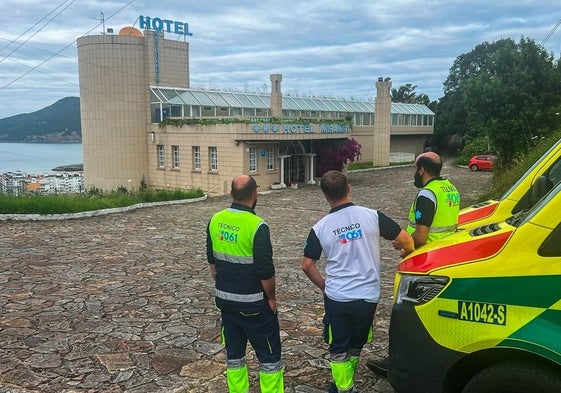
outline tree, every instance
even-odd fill
[[[316,148],[317,156],[317,162],[316,175],[320,177],[329,170],[337,170],[341,171],[347,163],[356,161],[360,156],[362,147],[354,138],[350,138],[342,142],[338,141],[330,141],[320,142],[321,144]]]
[[[472,51],[457,58],[444,85],[445,96],[440,100],[436,112],[438,120],[434,130],[442,141],[443,135],[458,134],[467,139],[488,138],[490,145],[498,155],[503,166],[509,166],[517,155],[527,150],[532,144],[534,139],[547,135],[559,126],[558,114],[561,103],[561,83],[559,63],[554,61],[553,55],[548,53],[531,39],[522,38],[519,43],[507,38],[490,44],[486,42],[475,47]]]
[[[414,91],[417,87],[417,85],[405,84],[396,89],[395,88],[391,89],[391,94],[392,102],[399,103],[420,104],[425,105],[429,105],[430,101],[428,95],[424,94],[416,95],[418,94]]]

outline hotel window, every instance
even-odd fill
[[[180,168],[179,145],[172,145],[172,156],[173,168]]]
[[[275,159],[274,148],[272,147],[268,147],[267,150],[267,170],[274,170],[275,168]]]
[[[252,172],[256,172],[257,170],[257,149],[256,147],[253,147],[249,148],[249,171]]]
[[[192,147],[193,163],[193,170],[201,170],[201,163],[200,146],[194,146]]]
[[[164,168],[165,166],[165,152],[164,145],[159,145],[157,146],[158,162],[158,167],[160,168]]]
[[[209,167],[211,171],[216,171],[218,170],[217,153],[217,147],[209,147]]]

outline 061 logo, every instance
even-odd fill
[[[346,244],[352,241],[362,239],[362,230],[360,229],[356,229],[340,234],[338,237],[338,242],[342,244]]]

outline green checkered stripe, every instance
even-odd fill
[[[467,301],[544,309],[538,316],[516,330],[497,346],[508,348],[515,348],[539,354],[561,365],[561,275],[543,275],[539,276],[494,277],[484,278],[465,278],[453,279],[449,286],[438,296],[443,299],[459,299]]]

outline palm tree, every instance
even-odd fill
[[[417,95],[415,91],[418,85],[406,84],[401,86],[397,89],[393,88],[391,91],[392,102],[398,103],[402,103],[419,104],[428,105],[430,102],[428,95],[424,94]]]

